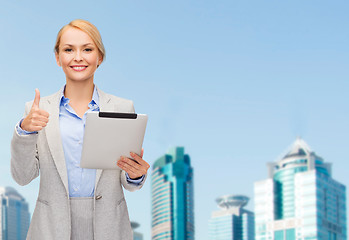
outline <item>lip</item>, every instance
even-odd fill
[[[69,67],[75,71],[80,72],[85,70],[88,66],[84,65],[73,65]]]

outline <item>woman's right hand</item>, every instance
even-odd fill
[[[42,130],[47,124],[49,120],[49,113],[39,108],[40,97],[40,93],[38,89],[35,89],[35,98],[31,109],[29,113],[24,119],[22,122],[20,127],[24,130],[29,132],[33,132]]]

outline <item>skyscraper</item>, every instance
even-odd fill
[[[0,221],[1,221],[1,225],[0,240],[25,240],[29,226],[30,220],[30,215],[28,211],[28,205],[25,200],[14,188],[10,187],[0,187],[1,214]]]
[[[135,231],[135,229],[139,227],[140,226],[139,223],[132,221],[131,224],[131,226],[133,230],[133,240],[143,240],[143,235],[140,233]]]
[[[216,202],[221,209],[212,213],[212,216],[209,222],[209,240],[255,240],[254,231],[254,213],[243,208],[243,207],[247,205],[249,198],[245,196],[239,195],[228,195],[217,198]]]
[[[194,240],[194,217],[193,170],[190,164],[190,156],[184,153],[184,147],[177,147],[169,150],[168,154],[166,154],[158,159],[156,161],[153,165],[152,178],[152,239],[155,240],[165,239],[170,240]]]
[[[279,240],[311,240],[315,239],[320,240],[347,240],[346,217],[346,187],[332,178],[331,167],[331,163],[325,163],[323,159],[315,154],[305,142],[301,139],[297,139],[291,147],[285,156],[276,162],[269,164],[269,175],[268,179],[262,181],[256,182],[254,187],[255,195],[256,235],[256,240],[264,240],[268,239]]]

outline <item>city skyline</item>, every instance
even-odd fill
[[[332,164],[324,161],[312,151],[305,141],[298,137],[292,145],[287,149],[286,154],[282,159],[277,162],[267,162],[269,179],[267,180],[255,182],[255,194],[253,197],[254,199],[257,192],[257,199],[261,186],[266,189],[270,196],[276,193],[270,181],[274,177],[273,175],[274,171],[279,169],[281,165],[284,167],[296,161],[299,164],[307,166],[313,169],[321,169],[319,177],[323,177],[329,175],[331,179],[332,168]],[[170,198],[165,202],[171,202],[172,195],[183,195],[183,193],[173,193],[177,190],[171,190],[176,184],[173,185],[171,178],[176,177],[177,174],[182,177],[185,172],[189,173],[188,177],[192,179],[192,168],[186,169],[183,164],[177,164],[177,166],[169,167],[165,165],[172,165],[175,161],[183,162],[190,165],[190,156],[184,153],[184,147],[175,147],[168,150],[168,153],[158,159],[153,166],[153,171],[151,175],[153,184],[157,186],[153,191],[160,192],[164,192],[164,187],[158,188],[164,184],[162,182],[159,186],[159,178],[162,174],[164,179],[170,183],[167,188],[167,194]],[[252,221],[254,224],[254,211],[250,211],[242,209],[247,203],[249,199],[248,197],[240,195],[226,195],[215,200],[222,207],[228,204],[239,205],[235,207],[226,207],[227,211],[217,211],[212,213],[212,217],[210,221],[210,229],[209,236],[213,236],[212,233],[214,222],[213,217],[217,218],[219,223],[220,222],[225,219],[238,226],[244,226],[243,230],[238,229],[238,236],[244,239],[249,240],[254,233],[250,230]],[[346,210],[345,192],[345,186],[332,179],[323,181],[322,178],[319,187],[326,183],[335,189],[325,190],[325,196],[327,190],[331,195],[340,193],[341,195],[334,200],[330,197],[329,203],[325,209],[329,208],[331,213],[329,218],[331,221],[327,221],[325,225],[330,229],[334,229],[334,231],[343,231],[343,235],[330,237],[329,240],[340,239],[345,239],[346,235],[346,212],[344,211],[339,212],[339,209]],[[300,227],[300,220],[287,219],[294,216],[294,212],[300,212],[299,206],[295,208],[295,205],[296,199],[286,202],[280,201],[281,205],[277,208],[270,207],[268,202],[261,203],[263,207],[263,211],[269,212],[268,218],[273,219],[270,214],[275,214],[277,223],[274,223],[276,227],[276,232],[280,232],[280,226],[295,226]],[[13,187],[7,187],[5,188],[0,188],[1,192],[5,193],[9,196],[18,200],[23,201],[25,200]],[[275,240],[294,240],[297,231],[290,232],[290,229],[285,229],[285,239],[275,234]],[[183,207],[170,207],[171,203],[168,208],[172,208],[176,211],[180,211],[175,215],[189,216],[193,214],[187,214]],[[159,200],[157,195],[153,195],[153,203],[157,204],[156,208],[163,208],[161,203],[159,206],[158,202],[163,202],[163,196]],[[303,192],[303,185],[297,185],[298,198]],[[288,185],[287,191],[278,193],[280,195],[285,195],[288,199],[290,188]],[[143,239],[143,234],[135,232],[134,239]],[[139,227],[138,223],[132,221],[131,224],[133,229]],[[191,184],[185,184],[190,187],[189,190],[191,196],[193,196],[192,182]],[[333,225],[332,221],[333,219],[341,221],[340,225]],[[309,185],[308,174],[304,177],[306,181],[305,186]],[[255,240],[262,240],[265,234],[264,232],[261,239],[261,235],[257,236]],[[153,211],[153,215],[164,214],[164,212]],[[301,171],[308,171],[304,166],[298,167]],[[28,204],[25,203],[24,210],[28,211]],[[187,206],[192,209],[194,202],[193,202]],[[260,221],[258,226],[256,225],[257,233],[260,228]],[[189,234],[191,237],[184,239],[194,239],[193,235]],[[286,216],[286,221],[284,223],[279,219],[284,219]],[[234,217],[231,219],[227,218],[229,214]],[[261,220],[261,216],[257,216],[257,221]],[[275,199],[283,199],[284,197],[279,196]],[[257,206],[257,212],[262,210]],[[167,235],[163,237],[174,237],[171,235]],[[315,192],[319,191],[315,188],[316,184],[314,187]],[[328,197],[323,197],[325,202]],[[184,199],[190,199],[187,195]],[[261,200],[262,199],[257,200],[257,205]],[[241,218],[237,219],[236,216],[241,216]],[[305,156],[307,160],[302,160]],[[181,202],[177,198],[178,204]],[[169,214],[169,219],[173,219]],[[223,229],[227,232],[227,227]],[[31,213],[28,212],[28,218]],[[181,239],[177,237],[172,239]],[[312,240],[317,238],[308,238]],[[154,172],[156,176],[152,176]],[[276,200],[272,200],[274,204]],[[185,232],[187,236],[189,232]],[[286,177],[285,176],[280,178],[282,179]],[[188,190],[183,191],[188,193]],[[238,200],[241,203],[237,204]],[[176,223],[179,223],[178,218]],[[155,239],[162,239],[160,238],[152,238]],[[290,157],[292,161],[289,161]],[[300,176],[298,179],[302,179]],[[289,185],[289,179],[287,183]],[[333,215],[333,211],[336,213]],[[13,229],[13,226],[9,227]],[[222,228],[217,228],[217,230]]]
[[[248,1],[178,1],[174,2],[154,1],[103,1],[97,4],[91,1],[61,1],[55,4],[45,1],[0,1],[0,28],[1,32],[0,45],[3,56],[0,61],[2,91],[0,129],[1,185],[15,187],[27,200],[32,214],[38,194],[39,178],[22,188],[13,181],[10,171],[10,143],[15,125],[23,115],[25,102],[33,100],[36,87],[44,97],[58,91],[65,83],[63,70],[56,65],[53,48],[57,32],[63,25],[76,18],[87,19],[96,25],[101,32],[107,54],[106,59],[97,70],[94,81],[100,89],[111,94],[133,100],[136,112],[148,114],[149,119],[144,141],[144,159],[151,164],[169,148],[175,146],[184,146],[191,157],[191,163],[195,170],[195,239],[208,240],[207,222],[216,206],[215,197],[227,194],[226,186],[231,185],[230,193],[237,193],[251,197],[251,202],[246,208],[253,211],[253,182],[267,178],[266,163],[279,159],[279,154],[300,135],[326,161],[333,163],[332,173],[336,180],[349,186],[348,174],[349,162],[347,157],[349,126],[348,74],[349,34],[347,28],[349,3],[345,1]],[[144,233],[144,240],[151,240],[151,194],[149,177],[141,191],[125,193],[131,220],[141,223],[138,232]]]

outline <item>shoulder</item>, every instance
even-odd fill
[[[53,94],[47,96],[41,97],[40,98],[40,107],[42,107],[48,103],[51,104],[51,103],[59,101],[60,99],[61,93],[62,95],[63,88],[61,88],[61,89]],[[26,102],[25,106],[31,108],[32,104],[33,104],[33,100]]]
[[[116,103],[132,104],[133,104],[133,101],[128,99],[119,97],[111,94],[105,93],[106,97],[110,98],[110,101]]]
[[[128,99],[122,98],[105,92],[99,89],[98,90],[100,101],[100,102],[108,104],[112,104],[115,105],[115,110],[122,112],[134,112],[134,108],[133,101]]]

